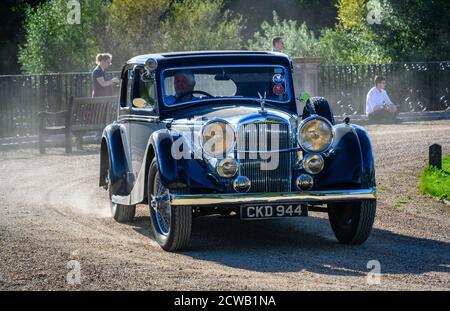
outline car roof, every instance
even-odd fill
[[[245,59],[259,59],[262,61],[276,60],[284,62],[290,58],[287,55],[282,53],[269,51],[250,51],[228,50],[206,50],[204,51],[186,51],[162,53],[154,53],[135,56],[127,61],[127,64],[145,64],[145,62],[148,58],[152,58],[158,61],[159,64],[163,65],[166,63],[171,63],[171,64],[188,59],[197,59],[201,58],[205,60],[207,59],[216,60],[219,58],[228,59],[235,59],[239,58],[242,62]]]

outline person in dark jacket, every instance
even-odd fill
[[[105,96],[109,96],[113,95],[112,85],[120,83],[118,78],[108,79],[106,73],[106,69],[110,67],[112,59],[112,55],[108,53],[101,53],[96,56],[96,61],[97,65],[92,72],[92,78],[93,88],[92,97]]]

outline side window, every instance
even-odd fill
[[[142,76],[145,72],[144,68],[137,67],[135,70],[134,75],[133,101],[132,101],[134,109],[139,109],[152,111],[153,114],[155,114],[156,104],[156,94],[155,83],[154,79],[146,78]]]
[[[131,99],[131,90],[132,82],[131,84],[132,79],[131,78],[131,70],[129,69],[123,73],[122,77],[122,81],[120,95],[120,106],[124,108],[126,107],[130,107]]]

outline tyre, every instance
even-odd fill
[[[334,126],[335,122],[333,114],[330,106],[328,102],[325,98],[321,97],[312,97],[309,99],[309,103],[306,104],[303,111],[303,119],[307,118],[308,117],[313,113],[314,113],[327,119]]]
[[[328,210],[329,220],[332,228],[338,241],[344,244],[361,244],[365,242],[369,236],[371,232],[375,218],[376,210],[376,200],[364,200],[361,202],[356,202],[328,204]],[[371,188],[376,187],[375,174],[363,181],[362,188]]]
[[[136,205],[125,205],[114,203],[112,200],[112,191],[110,173],[109,167],[108,165],[107,177],[108,193],[109,191],[110,208],[112,217],[118,222],[122,223],[125,222],[129,222],[133,221],[135,215]]]
[[[165,188],[161,182],[156,159],[153,159],[150,165],[148,180],[149,206],[152,231],[155,239],[162,248],[167,251],[177,251],[185,249],[189,246],[192,224],[192,208],[189,206],[179,206],[175,207],[171,206],[169,198],[170,193],[169,189]]]
[[[109,187],[110,202],[111,212],[112,216],[116,221],[121,223],[126,222],[132,222],[134,218],[135,214],[136,206],[134,205],[123,205],[115,203],[113,203],[111,199],[112,197],[110,188]]]
[[[344,203],[328,204],[328,210],[329,220],[336,237],[340,243],[347,244],[361,244],[365,242],[371,233],[376,213],[376,200],[365,200],[358,203]]]

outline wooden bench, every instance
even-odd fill
[[[49,135],[60,134],[65,134],[65,148],[67,153],[72,153],[72,133],[76,138],[77,148],[82,150],[82,138],[85,133],[89,131],[99,131],[103,130],[105,126],[116,120],[117,114],[118,97],[114,96],[106,97],[70,97],[68,110],[53,112],[48,112],[44,111],[37,113],[40,119],[39,136],[39,145],[41,153],[45,153],[45,141]]]

